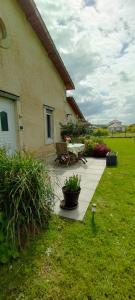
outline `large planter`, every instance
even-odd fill
[[[64,198],[64,200],[62,200],[60,206],[61,208],[70,210],[76,208],[78,204],[78,200],[81,189],[82,188],[77,189],[79,190],[75,192],[69,191],[66,190],[65,185],[62,189]]]
[[[108,152],[106,156],[106,166],[116,166],[118,161],[117,158],[118,153],[110,154],[110,152]]]

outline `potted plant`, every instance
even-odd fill
[[[72,209],[76,208],[78,204],[78,200],[81,189],[80,186],[81,177],[73,174],[73,176],[71,176],[65,180],[64,185],[62,188],[63,193],[64,197],[64,200],[61,201],[60,207],[64,209]]]
[[[117,164],[117,157],[118,153],[113,151],[111,151],[107,153],[106,158],[106,166],[116,166]]]
[[[65,136],[65,138],[64,138],[67,144],[70,143],[71,143],[71,137],[69,136]]]

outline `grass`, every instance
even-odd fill
[[[126,132],[120,132],[122,133],[119,132],[115,132],[117,133],[112,133],[114,134],[110,133],[109,136],[114,137],[124,137],[122,138],[127,137],[135,137],[135,132],[128,132],[124,133]]]
[[[120,300],[135,299],[135,258],[134,251],[135,229],[135,142],[131,139],[106,139],[106,141],[112,149],[118,151],[119,165],[115,168],[107,168],[104,173],[92,201],[97,204],[97,210],[95,223],[92,222],[91,215],[91,207],[89,207],[83,223],[67,221],[56,216],[52,216],[49,228],[34,238],[18,260],[9,265],[1,267],[0,272],[0,300],[8,299],[23,300],[60,300],[64,299],[83,300],[102,300],[109,299]]]

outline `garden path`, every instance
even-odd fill
[[[59,166],[54,168],[51,172],[51,178],[53,186],[55,193],[55,200],[54,213],[59,215],[65,218],[82,221],[85,215],[87,209],[96,189],[99,182],[104,171],[106,163],[105,159],[101,159],[89,158],[86,160],[88,160],[87,164],[84,164],[80,161],[73,165],[67,167],[63,166]],[[79,198],[79,204],[77,208],[73,210],[64,210],[60,208],[60,201],[63,200],[62,187],[67,176],[68,177],[74,175],[72,174],[76,174],[81,175],[81,192]]]

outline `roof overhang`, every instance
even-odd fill
[[[66,90],[70,90],[75,89],[74,83],[73,82],[60,56],[50,35],[42,18],[33,0],[17,0],[18,4],[20,5],[23,10],[25,14],[27,19],[31,25],[33,29],[39,38],[44,47],[47,52],[49,57],[53,63],[66,87]]]
[[[84,116],[83,115],[83,114],[80,109],[74,98],[70,96],[71,97],[67,97],[67,101],[70,106],[79,119],[83,120],[81,121],[86,121]]]

